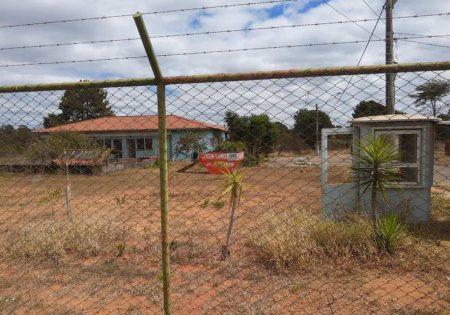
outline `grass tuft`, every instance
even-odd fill
[[[20,230],[9,230],[0,237],[0,246],[1,250],[0,255],[10,258],[34,258],[39,257],[57,261],[67,255],[76,255],[82,257],[87,257],[96,256],[102,254],[116,254],[118,250],[117,246],[118,242],[124,243],[125,234],[123,230],[111,222],[103,218],[91,217],[78,217],[74,218],[72,223],[52,220],[43,222],[39,224],[28,225]]]
[[[254,235],[251,239],[250,246],[254,249],[257,259],[268,267],[277,269],[295,267],[306,267],[313,262],[322,262],[326,260],[340,261],[348,259],[368,260],[375,257],[378,253],[370,237],[371,229],[370,221],[359,216],[349,217],[339,222],[323,221],[320,216],[297,209],[297,211],[279,214],[268,220]]]

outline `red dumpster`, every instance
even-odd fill
[[[237,168],[241,163],[244,159],[244,152],[231,153],[219,152],[209,152],[211,153],[199,154],[199,160],[201,163],[207,170],[211,174],[222,174],[227,170],[233,170]]]

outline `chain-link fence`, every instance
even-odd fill
[[[415,71],[395,72],[397,114],[388,114],[385,104],[385,71],[394,67],[341,69],[339,75],[325,69],[297,75],[293,72],[235,76],[228,82],[227,77],[173,78],[166,87],[168,177],[170,276],[172,313],[181,314],[444,314],[450,307],[449,293],[450,185],[449,127],[438,120],[449,120],[449,79],[448,64],[415,66]],[[161,262],[160,167],[156,86],[142,85],[134,86],[103,83],[91,88],[88,81],[71,88],[24,87],[0,94],[1,145],[0,182],[0,309],[5,313],[118,313],[123,314],[162,313],[163,301],[163,277]]]

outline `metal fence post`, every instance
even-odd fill
[[[168,201],[168,172],[167,149],[166,115],[165,90],[165,85],[160,82],[157,86],[158,117],[159,149],[160,177],[160,192],[161,214],[161,234],[162,256],[163,287],[164,301],[164,314],[168,315],[171,313],[170,308],[170,260],[169,237]]]
[[[146,53],[154,75],[157,85],[158,128],[159,142],[159,152],[160,186],[161,239],[162,253],[163,292],[164,304],[164,314],[167,315],[171,314],[170,289],[170,259],[169,236],[168,200],[168,171],[166,117],[165,86],[160,68],[141,14],[136,12],[133,17],[143,44]]]

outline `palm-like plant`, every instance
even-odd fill
[[[372,237],[373,241],[379,252],[385,252],[389,254],[393,254],[397,245],[402,239],[403,226],[400,222],[399,216],[395,213],[391,213],[380,216],[377,223],[372,223]]]
[[[227,234],[226,245],[223,246],[222,251],[222,261],[229,257],[231,253],[232,239],[232,235],[233,227],[235,219],[236,211],[239,204],[243,189],[243,171],[233,170],[226,169],[223,173],[226,178],[223,193],[223,195],[229,194],[229,203],[231,212],[230,215],[230,220]]]
[[[399,158],[399,152],[389,137],[385,135],[379,135],[381,136],[362,139],[358,147],[357,163],[353,167],[354,178],[360,185],[362,194],[369,190],[371,193],[371,216],[373,221],[376,222],[377,192],[380,192],[384,202],[386,202],[386,197],[385,192],[386,188],[392,187],[395,180],[398,178],[399,172],[395,167],[395,163]]]

